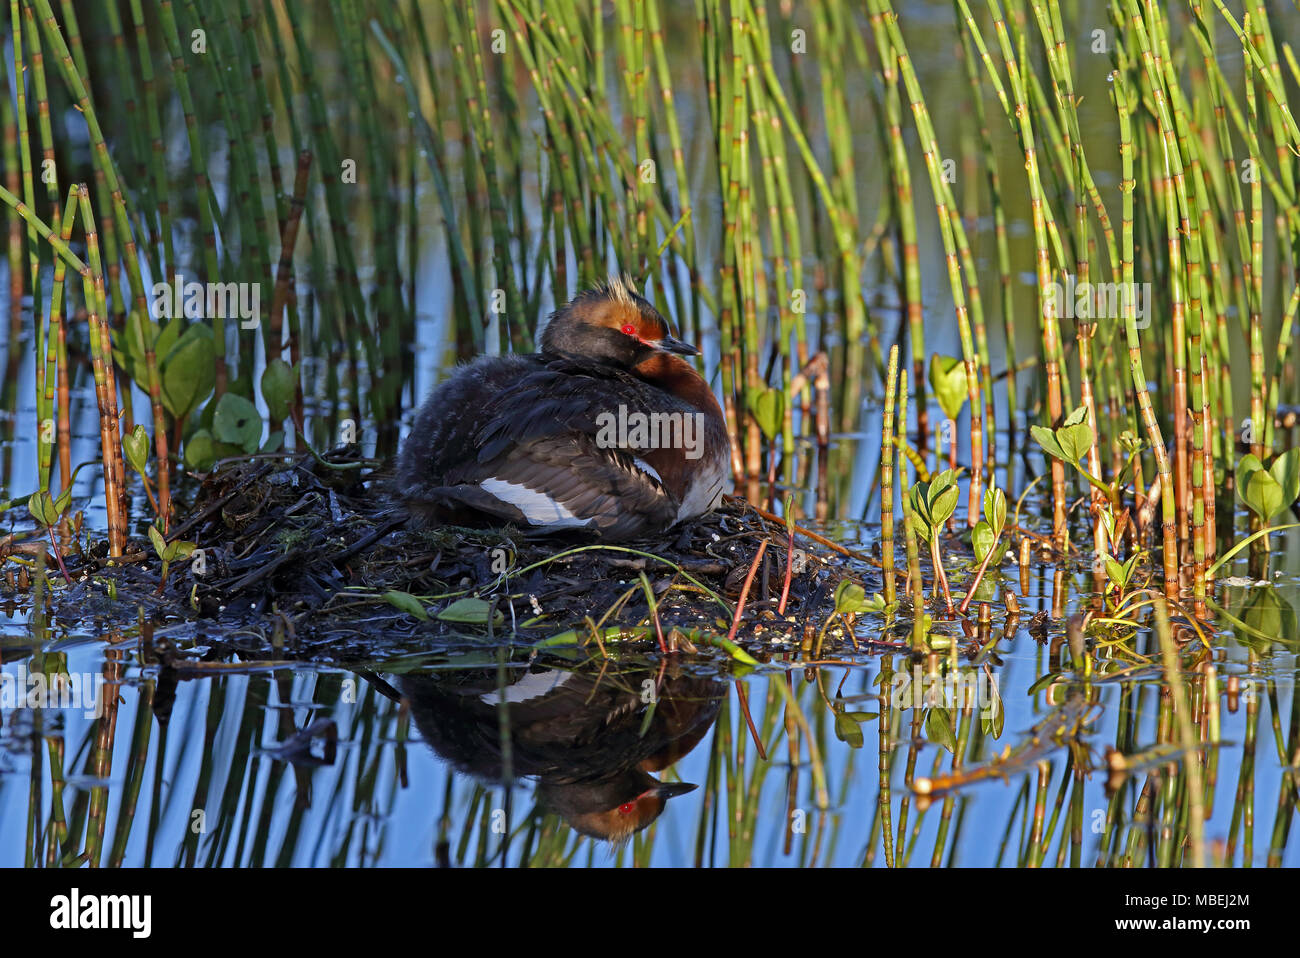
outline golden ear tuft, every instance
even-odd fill
[[[605,282],[596,284],[596,290],[606,294],[615,301],[628,306],[635,306],[633,296],[637,294],[635,280],[629,274],[611,275]]]

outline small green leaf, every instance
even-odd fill
[[[1063,461],[1070,461],[1066,453],[1058,441],[1054,432],[1040,425],[1032,425],[1030,429],[1032,437],[1048,455]]]
[[[215,383],[215,350],[212,331],[206,325],[196,324],[187,328],[161,363],[161,399],[164,406],[174,418],[184,421],[212,391]]]
[[[1062,424],[1062,428],[1071,427],[1086,422],[1087,418],[1087,409],[1086,405],[1080,405],[1073,410],[1066,418]]]
[[[852,748],[861,748],[864,743],[864,736],[858,721],[854,720],[850,713],[842,712],[835,712],[835,733],[837,738],[846,743]]]
[[[1104,555],[1103,559],[1107,576],[1112,583],[1121,590],[1125,588],[1127,584],[1127,571],[1125,566],[1109,555]]]
[[[988,712],[987,716],[982,713],[982,728],[986,735],[990,735],[995,739],[999,739],[1003,731],[1005,720],[1005,713],[996,681],[989,681],[987,685],[992,699],[981,712]]]
[[[929,380],[940,406],[948,420],[956,420],[968,397],[968,388],[965,365],[962,359],[932,354],[929,366]]]
[[[849,579],[843,579],[834,591],[834,607],[836,612],[842,614],[861,612],[866,606],[865,590],[861,586]]]
[[[1290,506],[1300,494],[1300,450],[1292,449],[1278,456],[1267,469],[1254,454],[1244,455],[1237,467],[1236,474],[1238,494],[1250,509],[1266,522],[1271,520]]]
[[[1283,490],[1281,486],[1269,471],[1260,468],[1249,475],[1244,496],[1247,503],[1263,520],[1268,521],[1286,507]]]
[[[192,554],[197,546],[195,542],[182,540],[174,540],[167,545],[167,553],[165,557],[168,561],[186,558]]]
[[[960,491],[956,485],[950,485],[930,502],[930,511],[933,524],[936,528],[941,527],[953,515],[959,499]]]
[[[1006,497],[1000,488],[993,486],[985,491],[983,499],[983,513],[986,521],[996,536],[1000,536],[1004,529],[1007,507]]]
[[[487,624],[491,605],[487,601],[476,598],[463,598],[454,602],[437,614],[439,620],[450,622],[470,624]],[[500,625],[504,620],[504,614],[498,610],[492,620],[494,625]]]
[[[941,745],[950,752],[955,752],[956,740],[952,726],[951,718],[947,710],[939,707],[928,709],[925,721],[926,735],[931,742]]]
[[[166,554],[167,550],[167,546],[162,535],[156,526],[150,525],[148,532],[149,537],[159,558],[165,560],[169,558]]]
[[[914,515],[927,519],[929,514],[928,497],[928,483],[917,481],[909,491],[909,502]]]
[[[1061,428],[1056,434],[1058,442],[1069,458],[1069,462],[1080,462],[1092,446],[1095,439],[1092,430],[1085,422]]]
[[[1254,454],[1245,454],[1238,463],[1235,472],[1235,484],[1238,496],[1252,511],[1263,518],[1262,504],[1251,500],[1249,493],[1251,476],[1264,468],[1261,462]]]
[[[184,443],[184,462],[187,467],[196,472],[206,472],[217,460],[218,456],[213,438],[207,429],[201,429],[194,432]]]
[[[957,473],[951,469],[944,469],[933,477],[928,486],[926,495],[928,503],[932,504],[944,492],[957,485]]]
[[[297,377],[293,366],[283,359],[275,358],[268,362],[261,379],[261,391],[273,422],[279,422],[288,417],[295,395]]]
[[[137,473],[144,475],[146,471],[149,448],[149,438],[143,424],[136,424],[134,430],[122,440],[124,454],[128,462]]]
[[[1239,642],[1261,654],[1268,652],[1274,643],[1292,644],[1297,636],[1297,618],[1294,609],[1273,586],[1253,587],[1247,596],[1241,620],[1248,629],[1234,628],[1234,632]],[[1262,636],[1268,636],[1272,641],[1265,640]]]
[[[926,483],[917,482],[909,491],[908,498],[912,513],[914,531],[924,541],[929,542],[933,533],[929,517],[929,509],[926,503]]]
[[[219,441],[237,446],[249,453],[256,451],[263,431],[263,422],[255,406],[248,400],[234,393],[226,392],[218,402],[213,421],[213,436]]]
[[[156,357],[167,357],[175,346],[188,326],[182,317],[174,317],[162,327],[161,331],[157,333],[153,346]]]
[[[391,590],[384,593],[384,597],[388,603],[399,610],[407,613],[420,620],[428,620],[429,615],[422,603],[415,596],[403,591]]]
[[[976,561],[982,563],[996,540],[996,535],[987,521],[982,520],[976,524],[972,532],[972,545]]]
[[[31,495],[28,500],[28,509],[34,519],[44,527],[53,526],[58,520],[58,516],[48,493],[43,491]]]
[[[1293,448],[1279,455],[1269,467],[1269,472],[1278,484],[1282,494],[1282,506],[1278,511],[1283,511],[1300,497],[1300,449]]]
[[[1130,557],[1124,564],[1123,572],[1125,583],[1131,581],[1134,568],[1142,554],[1140,552]]]
[[[784,416],[785,401],[783,392],[774,388],[765,388],[749,393],[748,399],[749,410],[766,438],[772,440],[780,431]]]
[[[868,611],[878,613],[884,613],[889,606],[881,593],[874,593],[872,597],[863,603],[863,611]]]
[[[1115,519],[1112,511],[1108,505],[1101,510],[1101,520],[1107,534],[1107,540],[1113,543],[1115,538]]]

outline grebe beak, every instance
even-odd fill
[[[655,345],[660,349],[672,353],[689,356],[693,356],[700,355],[700,350],[693,346],[669,335],[662,338]]]
[[[660,783],[642,795],[654,795],[666,799],[676,797],[693,791],[699,786],[691,783],[679,782],[675,783]]]

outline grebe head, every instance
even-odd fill
[[[585,358],[631,368],[658,351],[690,356],[700,354],[698,349],[674,337],[668,320],[637,292],[631,278],[612,277],[609,281],[578,293],[570,302],[553,313],[541,336],[542,353]]]

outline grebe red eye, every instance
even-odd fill
[[[621,330],[624,334],[631,335],[636,335],[637,330],[635,325],[630,323],[622,326]]]
[[[619,806],[618,812],[622,815],[629,815],[635,808],[635,802],[628,802]]]

